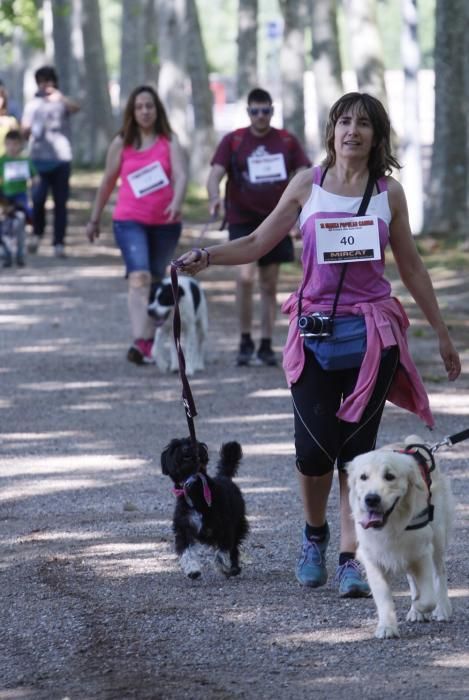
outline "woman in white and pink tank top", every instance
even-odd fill
[[[299,583],[316,589],[327,582],[326,553],[329,541],[327,509],[335,462],[339,470],[340,502],[340,553],[335,580],[340,597],[368,597],[371,591],[355,558],[356,538],[348,500],[347,477],[343,465],[359,454],[374,449],[385,399],[418,415],[430,427],[433,423],[428,397],[407,345],[406,332],[409,322],[400,302],[391,295],[391,286],[385,278],[385,247],[390,244],[401,278],[435,332],[448,379],[455,380],[461,372],[460,359],[445,324],[429,276],[415,246],[410,227],[404,190],[389,173],[400,166],[390,151],[390,122],[382,103],[367,94],[350,93],[340,98],[330,110],[326,136],[326,158],[322,166],[299,173],[290,183],[272,213],[249,237],[183,255],[179,262],[192,275],[210,264],[234,265],[251,262],[266,254],[290,229],[298,217],[303,240],[303,279],[299,288],[283,305],[283,311],[291,317],[283,364],[292,395],[294,413],[296,460],[306,522],[295,572]],[[361,326],[365,349],[356,366],[326,371],[319,363],[319,347],[300,335],[299,312],[314,326],[327,327],[331,333],[344,322]],[[363,199],[367,209],[355,218]],[[334,317],[327,323],[313,313]],[[372,189],[368,204],[364,196],[369,184]],[[341,270],[347,270],[340,288]]]
[[[88,240],[93,241],[99,236],[100,216],[117,182],[119,183],[116,205],[113,212],[113,228],[115,239],[124,259],[128,281],[128,305],[133,342],[127,353],[129,361],[139,364],[153,363],[152,350],[155,322],[146,312],[152,288],[165,276],[167,266],[172,257],[181,233],[181,208],[187,182],[187,177],[183,155],[175,135],[172,131],[163,104],[152,87],[143,85],[135,89],[128,99],[122,128],[109,147],[103,179],[98,189],[87,230]]]

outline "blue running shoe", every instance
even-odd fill
[[[371,597],[371,591],[368,583],[365,578],[364,571],[360,563],[356,559],[351,559],[344,564],[338,567],[335,576],[334,583],[338,588],[340,598],[350,598]]]
[[[329,528],[325,537],[322,541],[309,540],[303,532],[302,550],[296,568],[296,577],[300,584],[314,588],[325,585],[328,577],[326,566],[326,552],[330,537]]]

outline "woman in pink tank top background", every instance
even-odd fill
[[[291,180],[273,212],[247,237],[185,254],[178,261],[186,273],[195,274],[210,264],[235,265],[251,262],[266,254],[287,234],[299,216],[303,242],[303,279],[299,289],[284,303],[283,310],[291,317],[283,364],[292,395],[295,431],[296,462],[306,522],[295,573],[300,584],[316,589],[327,582],[326,554],[330,536],[327,518],[328,501],[337,462],[340,488],[340,550],[335,582],[340,597],[368,597],[371,591],[356,557],[356,537],[350,510],[345,462],[374,448],[385,399],[418,415],[429,426],[434,425],[427,395],[407,345],[406,332],[409,322],[400,302],[391,295],[391,286],[385,278],[385,248],[389,243],[401,278],[435,332],[448,380],[455,380],[461,372],[460,359],[441,314],[431,280],[413,241],[404,190],[390,172],[401,167],[390,151],[390,121],[382,103],[368,94],[348,93],[338,100],[330,110],[326,133],[326,157],[321,166],[300,172]],[[361,326],[364,352],[345,367],[324,369],[318,347],[300,334],[299,314],[307,318],[316,334],[324,328],[331,337],[344,322]],[[314,325],[310,319],[316,312],[330,317],[327,323],[316,316]],[[365,191],[372,191],[363,216],[355,216],[366,205]],[[341,270],[347,270],[340,285]],[[348,226],[349,234],[340,233]]]
[[[151,86],[143,85],[136,88],[130,95],[125,109],[122,128],[112,141],[108,150],[104,174],[96,195],[86,233],[91,242],[99,237],[101,214],[118,180],[119,188],[113,215],[113,232],[125,263],[128,282],[128,308],[133,341],[127,353],[128,360],[139,365],[154,363],[152,351],[155,323],[146,311],[152,291],[165,275],[167,266],[172,258],[181,233],[181,209],[187,183],[187,174],[184,154],[172,129],[160,98]]]

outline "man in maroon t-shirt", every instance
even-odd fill
[[[217,214],[221,210],[220,181],[227,175],[224,205],[230,240],[248,236],[274,209],[290,178],[297,171],[310,166],[310,161],[295,136],[285,130],[269,126],[274,112],[270,93],[258,87],[249,93],[247,111],[251,123],[248,127],[228,133],[221,141],[212,160],[207,185],[211,215]],[[254,263],[238,266],[237,297],[241,337],[237,361],[238,365],[260,364],[277,365],[277,360],[272,345],[272,334],[276,311],[276,294],[279,263],[293,261],[293,242],[289,235],[258,262],[261,303],[261,339],[257,354],[251,335],[254,275],[256,267]]]

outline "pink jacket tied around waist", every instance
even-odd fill
[[[428,397],[421,378],[410,354],[406,336],[409,320],[400,302],[392,297],[375,302],[358,303],[351,306],[339,305],[337,309],[337,315],[359,314],[364,316],[367,330],[367,348],[353,393],[345,399],[336,416],[344,421],[354,423],[359,421],[371,397],[375,384],[381,357],[381,351],[385,348],[397,345],[399,350],[399,364],[387,398],[394,404],[415,414],[431,429],[435,424],[429,405]],[[303,340],[299,333],[297,325],[298,311],[298,295],[295,291],[282,306],[282,312],[289,315],[289,331],[283,355],[283,365],[289,387],[298,380],[304,367],[305,355]],[[303,297],[302,304],[302,313],[311,313],[315,311],[331,311],[319,305],[310,303]]]

